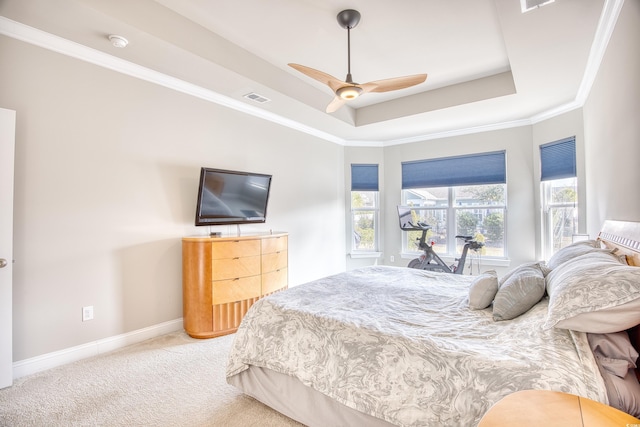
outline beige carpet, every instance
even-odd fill
[[[192,339],[183,332],[176,332],[133,345],[111,353],[83,360],[16,380],[13,386],[0,391],[0,426],[194,426],[222,426],[226,427],[265,426],[298,426],[302,425],[278,413],[240,392],[225,382],[226,359],[234,335],[206,340]]]

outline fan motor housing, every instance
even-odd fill
[[[340,12],[337,16],[337,20],[340,26],[345,29],[351,29],[355,28],[358,24],[361,17],[360,13],[356,10],[351,9],[347,9]]]

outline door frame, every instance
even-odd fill
[[[15,135],[16,111],[0,108],[0,259],[6,259],[6,265],[0,269],[0,389],[13,385],[12,307],[13,241],[13,210],[14,176]]]

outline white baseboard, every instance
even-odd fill
[[[79,360],[105,353],[155,337],[183,329],[183,319],[181,318],[137,330],[127,333],[99,340],[73,347],[18,361],[13,363],[13,378],[15,379],[29,375],[59,366]]]

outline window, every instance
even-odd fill
[[[402,163],[402,204],[412,208],[413,220],[424,222],[432,226],[428,234],[430,241],[434,242],[434,251],[445,255],[456,256],[462,252],[463,241],[454,237],[458,235],[470,235],[485,243],[482,254],[491,257],[506,257],[505,231],[506,211],[506,178],[505,151]],[[418,251],[416,239],[421,232],[417,231],[404,231],[403,236],[403,252],[414,252]]]
[[[541,170],[541,196],[543,212],[542,224],[544,257],[548,258],[559,249],[571,243],[574,234],[578,232],[577,182],[576,173],[575,136],[546,144],[540,146]]]
[[[378,165],[373,164],[351,164],[351,171],[351,243],[352,253],[361,253],[378,252],[379,219],[378,180]]]

